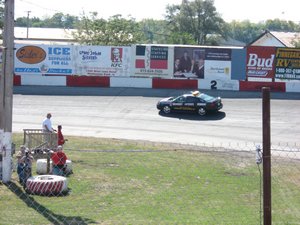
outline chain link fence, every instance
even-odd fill
[[[76,149],[65,147],[64,151],[67,155],[69,160],[64,176],[51,176],[52,163],[35,157],[32,166],[32,174],[34,178],[29,178],[24,186],[20,184],[16,168],[13,173],[11,182],[0,185],[1,224],[5,225],[16,224],[145,224],[209,224],[252,225],[263,224],[262,164],[259,163],[255,144],[249,144],[232,146],[217,146],[205,145],[199,146],[164,143],[132,142],[111,149],[107,147]],[[271,152],[272,192],[272,224],[300,224],[300,146],[287,146],[272,146]],[[112,139],[102,145],[109,146]]]

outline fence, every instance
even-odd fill
[[[89,141],[82,146],[73,143],[72,149],[66,146],[65,151],[68,157],[72,162],[73,173],[66,176],[62,183],[67,187],[64,191],[51,193],[46,191],[42,194],[30,194],[25,192],[23,187],[18,182],[17,172],[13,173],[12,182],[6,185],[0,185],[0,204],[6,206],[0,210],[1,224],[129,224],[224,224],[253,225],[262,224],[262,165],[257,163],[255,144],[245,144],[245,146],[201,146],[144,142],[118,142],[118,140],[103,140],[98,142]],[[272,224],[300,224],[300,150],[298,146],[272,146]],[[37,174],[37,163],[33,162],[32,175],[42,176]],[[40,190],[46,190],[50,186],[45,184]],[[48,183],[59,182],[46,179]]]
[[[24,143],[22,143],[31,150],[34,151],[39,150],[52,149],[56,149],[57,147],[57,134],[55,133],[46,133],[41,129],[24,129]]]

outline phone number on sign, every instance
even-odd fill
[[[276,68],[276,73],[285,74],[287,74],[300,75],[300,69],[296,69],[284,68]]]

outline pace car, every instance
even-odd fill
[[[168,114],[172,112],[195,112],[201,116],[202,116],[206,115],[208,111],[216,111],[221,110],[223,106],[222,101],[220,97],[214,97],[198,91],[193,91],[193,92],[185,94],[175,97],[171,97],[165,98],[161,100],[157,103],[157,109],[166,114]]]

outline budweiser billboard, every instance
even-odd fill
[[[267,47],[255,46],[251,46],[247,48],[247,56],[246,73],[247,77],[266,78],[274,78],[275,71],[274,66],[275,58],[275,54],[276,50],[275,47]]]

